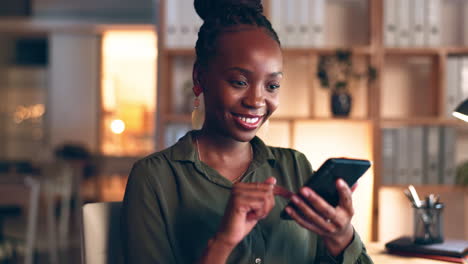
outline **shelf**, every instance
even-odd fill
[[[425,192],[430,191],[437,190],[437,192],[468,192],[468,186],[456,185],[447,185],[441,184],[439,185],[414,185],[418,192]],[[399,189],[403,190],[407,188],[410,184],[406,185],[381,185],[381,188],[395,189]]]
[[[434,117],[415,117],[413,118],[384,118],[380,120],[381,126],[386,127],[398,126],[405,125],[461,125],[465,124],[463,121],[455,119],[440,118]]]
[[[366,118],[352,118],[354,117],[348,118],[343,118],[323,117],[273,117],[269,119],[272,121],[277,121],[282,122],[280,121],[293,122],[305,122],[303,121],[310,122],[345,122],[349,123],[364,122],[371,122],[371,120]]]
[[[393,47],[389,48],[384,48],[384,53],[387,55],[416,55],[435,56],[444,53],[444,49],[443,49],[436,47]]]
[[[163,120],[161,120],[165,123],[175,122],[176,123],[190,123],[191,121],[191,114],[166,114],[168,115],[163,115]]]
[[[466,46],[462,47],[449,47],[445,48],[446,53],[449,55],[467,55],[468,53],[468,47]]]
[[[43,34],[49,32],[55,32],[78,33],[82,32],[91,33],[101,33],[110,30],[152,30],[156,31],[156,27],[152,24],[130,24],[114,23],[116,24],[109,23],[105,24],[92,22],[84,22],[80,20],[64,19],[49,19],[31,18],[5,17],[0,19],[0,32],[18,34],[23,33],[27,33],[28,37],[34,34]]]
[[[468,54],[468,47],[464,46],[443,46],[439,47],[392,47],[384,48],[385,55],[424,55],[428,56],[443,55],[464,55]]]
[[[374,49],[370,46],[356,46],[354,47],[322,47],[300,48],[283,48],[283,53],[286,55],[299,55],[322,54],[332,54],[338,50],[351,50],[353,54],[362,55],[370,55],[374,53]],[[169,56],[194,56],[195,52],[194,48],[184,48],[180,49],[176,48],[166,48],[165,53]]]
[[[170,57],[175,56],[195,56],[195,49],[193,48],[186,48],[182,49],[168,48],[167,50],[166,48],[164,52]]]
[[[338,50],[350,50],[353,54],[364,55],[370,55],[374,53],[374,49],[370,46],[359,46],[343,47],[337,46],[335,47],[324,47],[302,48],[283,48],[283,52],[287,55],[302,54],[306,53],[313,54],[332,54],[336,52]]]
[[[346,122],[350,123],[359,122],[371,122],[371,120],[366,118],[344,118],[322,117],[271,117],[269,120],[273,122],[299,122],[303,121],[322,122]],[[163,121],[166,123],[174,122],[179,123],[187,123],[191,122],[191,114],[169,114],[165,116]]]

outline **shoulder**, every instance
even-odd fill
[[[138,160],[133,164],[132,171],[136,169],[150,169],[160,167],[165,165],[168,161],[168,157],[170,152],[170,148],[157,152],[153,153],[149,155]]]
[[[194,161],[194,157],[195,153],[191,139],[193,131],[191,131],[181,138],[180,138],[178,142],[170,147],[154,153],[147,156],[141,159],[134,163],[133,168],[134,169],[144,168],[147,169],[155,170],[159,172],[165,172],[165,171],[181,161]]]

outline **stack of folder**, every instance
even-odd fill
[[[428,245],[424,245],[414,244],[412,237],[402,237],[388,242],[385,246],[389,253],[392,254],[400,255],[417,257],[433,259],[457,263],[468,263],[468,240],[446,240],[442,243],[432,244]]]

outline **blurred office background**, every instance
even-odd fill
[[[80,263],[80,224],[82,203],[103,201],[121,201],[129,172],[134,161],[157,150],[170,146],[190,129],[190,112],[192,107],[191,72],[194,56],[194,37],[200,21],[193,17],[192,0],[3,0],[0,4],[0,263]],[[263,138],[271,145],[295,148],[305,153],[316,169],[329,156],[347,156],[371,159],[375,168],[363,177],[354,196],[356,212],[353,222],[364,241],[385,241],[412,232],[412,211],[401,192],[410,183],[423,193],[439,193],[446,204],[446,233],[448,237],[468,239],[468,189],[456,177],[456,173],[468,159],[468,124],[450,118],[451,108],[468,95],[468,91],[453,99],[449,91],[455,81],[465,92],[468,84],[465,73],[458,79],[453,73],[463,70],[464,56],[468,54],[468,43],[459,33],[468,30],[465,2],[458,0],[441,0],[437,9],[441,12],[440,39],[434,43],[424,43],[419,46],[387,42],[385,27],[388,7],[385,0],[319,0],[323,5],[314,14],[300,13],[293,1],[283,1],[289,16],[316,17],[320,32],[310,44],[297,44],[305,40],[286,36],[288,30],[279,29],[284,24],[298,24],[287,19],[279,22],[275,12],[277,0],[264,1],[267,12],[282,37],[285,54],[285,75],[280,106]],[[321,56],[332,55],[339,48],[352,50],[354,66],[364,68],[370,65],[377,70],[377,78],[371,81],[367,78],[352,81],[353,108],[348,116],[332,116],[328,91],[322,88],[315,72]],[[187,36],[172,36],[180,26]],[[435,142],[437,146],[429,151],[423,147]]]

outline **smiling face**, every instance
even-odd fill
[[[282,55],[279,45],[260,27],[244,27],[234,31],[224,33],[218,37],[216,44],[217,48],[216,54],[207,66],[203,70],[197,69],[195,81],[199,83],[204,91],[206,111],[205,123],[203,129],[240,141],[246,142],[253,138],[260,127],[271,115],[277,109],[279,102],[279,89],[282,76]]]

